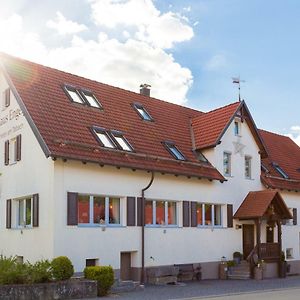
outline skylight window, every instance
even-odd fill
[[[269,170],[262,164],[261,163],[261,168],[265,173],[269,173]]]
[[[103,128],[97,127],[92,127],[92,131],[99,143],[104,147],[114,149],[118,149],[120,150],[132,152],[133,148],[121,132],[113,130],[109,131]]]
[[[172,155],[173,156],[177,159],[180,160],[186,160],[184,156],[181,152],[175,145],[175,144],[168,142],[164,142],[166,148]]]
[[[151,121],[153,120],[152,118],[145,108],[140,104],[135,103],[134,105],[133,105],[136,110],[142,119],[147,121]]]
[[[133,150],[131,146],[124,136],[120,133],[118,132],[114,132],[112,131],[111,133],[113,137],[116,141],[121,149],[122,150],[127,151],[131,151]]]
[[[95,96],[92,92],[82,90],[81,92],[83,96],[88,104],[89,105],[92,107],[98,108],[102,108],[102,107],[99,102]]]
[[[103,146],[107,148],[116,148],[116,147],[114,143],[108,134],[104,129],[97,128],[93,128],[93,130],[96,135],[98,139],[102,145]]]
[[[273,164],[273,165],[276,170],[283,178],[288,179],[289,177],[285,172],[278,164],[274,163]]]
[[[69,98],[74,102],[82,104],[86,103],[85,102],[82,98],[78,92],[75,88],[66,86],[65,89],[68,94]]]

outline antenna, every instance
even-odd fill
[[[236,77],[232,77],[233,82],[234,84],[238,84],[239,96],[239,101],[241,101],[240,88],[240,84],[245,82],[245,80],[241,80],[240,77],[240,76]]]

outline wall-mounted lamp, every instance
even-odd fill
[[[240,230],[238,229],[242,229],[242,225],[240,224],[236,224],[235,227],[235,229]]]

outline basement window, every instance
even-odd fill
[[[98,262],[100,260],[96,259],[86,259],[86,267],[97,266],[99,265]]]
[[[116,146],[115,144],[105,129],[93,127],[93,131],[97,139],[103,147],[114,149],[112,148],[116,148]]]
[[[273,165],[276,170],[284,179],[288,179],[289,177],[279,165],[275,163],[273,163]]]
[[[121,132],[115,131],[111,131],[111,134],[117,143],[120,149],[125,151],[129,151],[132,152],[133,150],[133,148],[127,140],[123,135]]]
[[[89,91],[81,90],[81,93],[84,98],[89,106],[97,108],[102,109],[102,105],[101,107],[100,103],[93,93]]]
[[[85,102],[84,100],[79,93],[76,88],[69,86],[65,86],[64,89],[67,94],[67,95],[71,101],[76,103],[85,104]]]
[[[141,118],[146,121],[153,121],[153,119],[148,112],[141,104],[136,103],[134,104],[133,105],[133,106]]]
[[[170,154],[178,160],[182,160],[182,161],[186,160],[186,159],[182,153],[176,146],[174,143],[170,142],[163,142],[163,143],[168,151],[169,151]]]

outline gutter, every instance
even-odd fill
[[[141,280],[141,284],[144,284],[145,282],[145,191],[149,189],[151,186],[154,180],[154,173],[153,170],[151,173],[151,177],[150,181],[146,187],[142,189],[142,210],[141,214],[142,228],[142,263]]]

